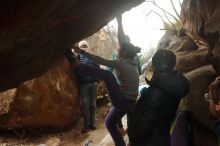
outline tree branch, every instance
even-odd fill
[[[152,13],[154,13],[160,17],[164,24],[166,24],[166,23],[162,16],[158,13],[152,10],[150,11],[146,14],[146,17]]]
[[[176,9],[174,5],[173,0],[170,0],[170,2],[174,11],[178,18],[179,20],[180,18],[180,16]]]
[[[155,3],[157,2],[153,2],[153,4],[165,13],[166,13],[173,17],[178,24],[180,24],[179,18],[178,20],[174,15],[162,8]]]
[[[180,0],[179,1],[180,8],[182,8],[182,2],[181,4]]]
[[[175,26],[169,19],[165,11],[164,10],[164,14],[167,19],[169,22],[173,27],[175,31],[176,33],[177,31],[177,30]]]

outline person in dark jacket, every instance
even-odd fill
[[[142,90],[140,99],[138,100],[134,111],[132,114],[128,127],[128,133],[129,139],[131,146],[170,146],[170,131],[171,123],[175,117],[181,98],[187,95],[189,91],[189,81],[184,77],[182,73],[174,69],[176,62],[176,57],[174,53],[168,50],[163,50],[161,49],[156,52],[152,59],[152,63],[153,77],[150,81],[146,79],[146,81],[149,85],[149,87]]]
[[[80,96],[82,99],[82,111],[83,115],[84,125],[81,131],[81,133],[84,133],[89,131],[90,130],[94,130],[98,127],[95,126],[96,108],[96,100],[97,96],[98,84],[99,80],[95,78],[88,75],[86,75],[80,74],[78,70],[76,70],[76,73],[78,77],[79,88]],[[73,52],[71,48],[67,48],[66,50],[65,48],[65,55],[68,61],[72,66],[76,66],[80,63],[88,65],[96,68],[100,68],[99,65],[98,65],[83,55],[82,54],[78,55],[74,52]],[[79,43],[79,47],[83,50],[88,50],[89,48],[89,46],[87,42],[86,41],[82,41]]]
[[[82,99],[82,109],[83,113],[84,125],[81,132],[83,133],[88,132],[91,128],[91,130],[95,130],[96,128],[95,124],[96,110],[96,102],[98,86],[98,80],[95,78],[90,76],[84,75],[79,73],[78,76],[79,82],[79,86],[80,96]],[[92,66],[93,67],[99,68],[99,66],[88,58],[81,54],[80,54],[79,58],[81,63]],[[79,42],[79,46],[82,50],[86,50],[85,51],[89,49],[89,46],[87,42],[83,40],[84,41]]]

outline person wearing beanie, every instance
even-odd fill
[[[141,92],[141,96],[138,100],[133,113],[132,113],[128,127],[128,133],[130,144],[132,146],[170,146],[170,133],[171,123],[175,117],[181,99],[187,95],[189,91],[189,82],[184,76],[181,72],[175,69],[176,60],[176,56],[172,51],[160,49],[153,56],[152,60],[152,64],[153,76],[151,80],[145,79],[149,86],[148,88],[144,88]]]
[[[84,75],[78,72],[78,70],[77,69],[79,85],[79,90],[80,96],[82,100],[82,109],[83,119],[84,123],[81,132],[82,133],[88,132],[90,130],[94,130],[97,128],[95,123],[96,113],[96,103],[98,88],[98,82],[99,80],[95,78],[88,75]],[[78,56],[80,63],[88,65],[92,67],[99,68],[99,65],[98,65],[85,56],[81,54]],[[88,43],[84,40],[82,41],[80,41],[78,47],[85,51],[87,51],[90,49]]]

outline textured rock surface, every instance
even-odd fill
[[[199,68],[205,65],[206,65],[210,64],[205,60],[205,57],[207,53],[207,49],[201,49],[203,50],[198,50],[182,52],[176,53],[177,58],[177,62],[176,67],[181,71],[185,73],[186,73],[193,70],[197,68]]]
[[[186,76],[189,79],[190,83],[190,92],[187,97],[183,99],[181,104],[180,105],[180,110],[187,110],[191,111],[193,115],[199,122],[200,123],[206,127],[209,127],[210,129],[214,129],[213,128],[212,122],[209,116],[209,112],[208,105],[205,100],[204,94],[207,92],[207,88],[210,83],[214,80],[217,75],[212,66],[210,65],[206,66],[204,66],[200,68],[198,68],[187,73]]]
[[[190,94],[182,102],[180,108],[186,110],[191,110],[194,120],[193,127],[194,127],[193,131],[194,143],[195,146],[201,146],[210,145],[217,146],[217,138],[214,132],[213,126],[213,122],[210,117],[208,106],[204,99],[204,93],[206,92],[209,85],[215,78],[219,72],[220,66],[220,41],[218,37],[220,28],[220,11],[219,9],[220,5],[220,1],[216,0],[210,0],[212,1],[204,0],[184,0],[183,3],[181,13],[181,22],[187,34],[196,40],[202,42],[202,48],[205,48],[207,54],[202,50],[194,52],[194,59],[189,57],[193,55],[190,51],[187,56],[186,54],[179,63],[182,62],[179,66],[181,69],[184,65],[190,64],[195,67],[197,66],[197,69],[190,68],[184,69],[188,72],[187,75],[190,81],[191,89]],[[206,65],[207,63],[212,65],[215,69],[202,65]],[[201,43],[198,44],[201,46]],[[205,55],[210,54],[207,56]]]
[[[176,35],[174,32],[170,31],[166,31],[166,32],[162,38],[160,40],[158,44],[158,45],[157,49],[167,49],[171,50],[175,52],[188,51],[192,51],[198,49],[198,46],[196,44],[190,37],[186,36],[181,37]]]
[[[0,90],[3,91],[17,86],[21,83],[35,77],[37,77],[48,71],[52,65],[60,59],[63,54],[63,49],[70,47],[72,43],[80,40],[98,31],[103,26],[118,14],[144,1],[145,0],[101,0],[103,1],[95,0],[91,1],[73,0],[56,0],[52,1],[36,0],[29,1],[27,0],[16,1],[12,0],[0,1],[0,61],[0,66],[1,70],[0,75]]]
[[[80,115],[80,101],[79,99],[76,78],[67,61],[63,58],[53,69],[48,72],[43,76],[26,82],[20,85],[17,89],[13,89],[0,93],[0,104],[1,102],[0,111],[0,128],[5,129],[13,127],[39,128],[48,127],[63,128],[67,126],[72,125],[79,119]]]
[[[181,11],[181,23],[183,24],[184,28],[187,32],[189,34],[194,38],[199,39],[205,39],[206,35],[211,32],[215,32],[220,30],[220,24],[219,20],[220,18],[219,9],[220,5],[220,1],[216,0],[184,0],[182,6],[183,4],[183,7]]]
[[[158,44],[158,49],[166,49],[171,50],[176,53],[177,59],[177,63],[176,67],[181,71],[183,72],[187,72],[195,69],[205,65],[210,64],[206,59],[205,60],[208,50],[207,52],[207,47],[202,49],[198,47],[194,40],[187,36],[181,37],[176,35],[176,34],[169,31],[167,31],[163,37],[160,40]]]
[[[220,1],[218,0],[184,0],[183,2],[183,6],[181,12],[181,21],[184,28],[184,29],[188,35],[195,39],[203,42],[206,44],[213,56],[210,55],[208,59],[212,64],[217,72],[220,73],[220,38],[219,40],[220,33],[220,11],[219,9],[220,5]]]
[[[90,52],[97,55],[107,59],[111,59],[112,55],[113,51],[114,53],[119,46],[118,43],[117,33],[115,29],[116,28],[110,27],[112,26],[107,25],[99,31],[91,36],[87,38],[86,39],[86,40],[91,48]]]
[[[85,39],[88,43],[90,48],[88,51],[93,54],[100,56],[106,59],[112,59],[112,54],[117,50],[115,49],[119,47],[117,36],[117,33],[115,29],[113,27],[106,25],[108,26],[103,27],[101,30],[89,37]],[[98,95],[104,96],[107,92],[106,90],[105,83],[102,81],[101,81],[98,88]],[[108,69],[108,67],[103,66],[99,66],[104,69]]]
[[[30,128],[54,127],[59,128],[66,127],[73,124],[80,119],[81,115],[80,108],[80,98],[78,94],[78,88],[77,77],[74,73],[75,69],[69,65],[65,58],[61,58],[63,59],[58,63],[48,72],[44,75],[40,77],[26,82],[18,86],[18,88],[9,90],[4,92],[0,93],[0,128],[6,129],[12,127],[32,127]],[[106,58],[110,58],[113,51],[117,45],[117,38],[116,31],[108,27],[105,27],[95,34],[86,39],[90,45],[92,53],[102,56]],[[106,94],[105,85],[103,82],[101,82],[99,92],[99,94]]]

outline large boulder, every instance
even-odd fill
[[[204,66],[189,72],[186,75],[190,82],[190,92],[187,97],[186,97],[182,100],[180,105],[179,108],[181,111],[190,111],[192,114],[192,121],[193,141],[195,145],[196,146],[204,146],[208,145],[217,146],[218,144],[217,137],[215,134],[214,128],[214,124],[211,118],[209,110],[208,104],[205,100],[204,94],[207,92],[207,88],[210,83],[214,80],[217,75],[212,66],[208,65],[209,66]]]
[[[177,52],[176,54],[177,58],[177,62],[176,67],[181,71],[185,73],[189,72],[197,68],[199,68],[205,65],[208,65],[209,64],[205,59],[207,53],[207,49],[196,49],[198,50],[191,51],[181,52]]]
[[[176,68],[181,71],[185,73],[186,73],[202,66],[210,64],[210,63],[206,61],[207,49],[207,48],[200,49],[196,44],[190,37],[186,36],[183,37],[179,36],[176,34],[169,31],[168,30],[160,40],[158,44],[157,49],[165,49],[173,51],[176,55],[177,59]],[[151,61],[149,60],[143,64],[142,68],[144,72],[142,76],[141,77],[141,81],[143,81],[143,78],[149,70],[151,65]],[[149,56],[148,60],[150,58]]]
[[[166,31],[166,32],[163,36],[159,41],[158,44],[157,49],[164,49],[171,50],[175,52],[189,51],[193,51],[197,49],[198,49],[198,47],[194,41],[194,40],[187,36],[182,36],[178,35],[172,31]]]
[[[17,88],[13,89],[0,93],[0,129],[19,128],[21,127],[26,128],[40,128],[44,127],[57,128],[63,128],[74,124],[79,119],[80,115],[80,102],[78,92],[78,87],[75,74],[73,72],[73,68],[71,68],[68,62],[64,58],[59,62],[57,63],[55,67],[44,75],[40,77],[26,82],[22,84]]]
[[[210,112],[208,106],[208,104],[205,100],[204,95],[207,91],[209,85],[215,78],[220,71],[220,42],[219,38],[220,24],[219,20],[220,18],[220,12],[219,8],[220,4],[220,1],[216,0],[184,0],[182,5],[181,14],[181,22],[184,30],[186,34],[196,41],[199,46],[206,50],[191,51],[187,54],[181,57],[179,55],[177,66],[187,73],[186,76],[190,80],[191,90],[188,96],[181,102],[180,109],[183,110],[188,110],[192,112],[193,124],[193,140],[195,146],[204,146],[208,145],[217,146],[217,137],[214,130],[213,122],[210,117]],[[203,66],[207,64],[212,64],[213,68],[210,66]]]
[[[164,49],[171,50],[176,54],[177,58],[177,62],[176,66],[179,70],[183,72],[187,72],[193,70],[202,66],[210,64],[206,59],[205,60],[208,51],[207,47],[203,48],[204,49],[198,48],[198,47],[194,40],[192,39],[188,36],[179,36],[171,31],[167,31],[164,35],[159,41],[157,49]]]
[[[81,117],[80,104],[80,98],[78,92],[78,87],[77,76],[75,68],[69,64],[65,58],[62,58],[53,68],[44,75],[38,78],[31,80],[25,82],[18,86],[18,88],[13,89],[0,93],[0,128],[4,129],[11,128],[25,127],[28,128],[35,128],[50,127],[61,128],[69,126],[74,124]],[[105,58],[110,58],[112,53],[117,45],[118,45],[116,31],[108,27],[104,27],[103,29],[86,39],[90,45],[92,53],[99,55]],[[100,82],[99,89],[99,94],[104,95],[106,94],[105,84],[102,82]]]
[[[102,57],[108,59],[112,59],[112,55],[116,50],[119,46],[118,41],[117,32],[115,28],[112,26],[108,25],[104,27],[99,31],[91,36],[87,38],[86,39],[91,49],[88,51],[94,54]]]
[[[220,11],[219,9],[220,5],[220,1],[218,0],[184,0],[182,5],[181,14],[181,21],[183,28],[188,35],[199,42],[203,42],[203,44],[206,44],[210,51],[210,52],[207,58],[213,66],[215,70],[220,74],[220,23],[219,18],[220,20]]]
[[[112,59],[112,55],[116,50],[119,46],[118,41],[117,32],[114,27],[108,25],[104,27],[101,30],[85,39],[89,45],[90,49],[87,51],[89,52],[96,55],[100,56],[103,58],[111,60]],[[98,88],[98,96],[101,97],[105,97],[105,96],[107,93],[106,87],[104,81],[100,81]],[[108,68],[108,67],[100,65],[101,68],[107,70]]]
[[[210,83],[214,80],[217,75],[212,66],[210,65],[206,66],[201,67],[189,72],[186,74],[185,75],[188,79],[190,82],[190,92],[182,101],[180,105],[180,110],[187,110],[191,111],[194,117],[202,124],[211,129],[211,120],[209,116],[209,111],[207,101],[206,103],[205,98],[204,96],[207,91],[207,88]]]
[[[216,0],[184,0],[182,4],[181,15],[180,14],[181,19],[180,19],[186,33],[193,37],[193,38],[198,40],[209,41],[204,39],[206,39],[206,35],[210,33],[211,32],[215,32],[220,30],[220,21],[219,23],[220,16],[219,9],[220,5],[220,1]]]
[[[143,0],[96,0],[90,1],[74,0],[55,0],[51,1],[39,0],[22,0],[18,1],[10,0],[0,1],[0,20],[1,18],[0,27],[0,66],[1,70],[0,75],[0,92],[16,87],[21,83],[41,75],[50,69],[57,61],[61,59],[65,48],[71,47],[72,44],[98,31],[101,27],[105,25],[117,15],[145,1]]]

